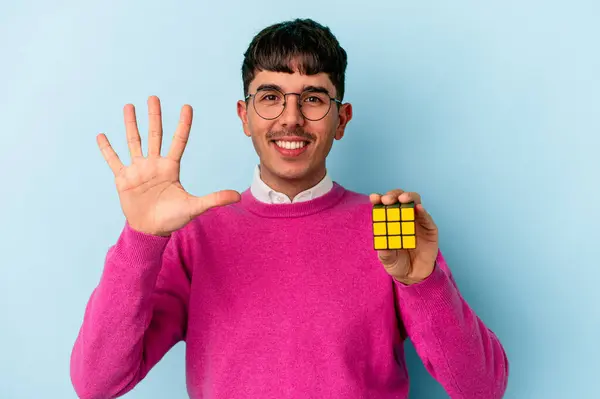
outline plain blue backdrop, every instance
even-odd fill
[[[354,117],[343,140],[335,143],[327,165],[335,181],[364,193],[400,188],[419,192],[441,230],[441,245],[465,298],[503,342],[512,366],[507,398],[550,399],[598,397],[600,317],[598,283],[600,276],[599,214],[600,54],[600,5],[594,1],[505,1],[494,4],[475,1],[303,1],[299,2],[113,1],[2,2],[0,6],[0,222],[0,398],[76,398],[69,381],[69,357],[89,295],[99,280],[107,248],[115,242],[124,222],[110,171],[95,144],[96,133],[105,131],[120,155],[128,161],[121,107],[130,102],[137,105],[141,132],[146,134],[146,98],[154,93],[162,99],[167,147],[183,103],[194,106],[195,120],[182,167],[182,183],[195,195],[222,189],[246,189],[258,159],[236,116],[236,101],[243,96],[240,70],[242,55],[253,35],[268,24],[296,17],[311,17],[331,27],[349,54],[346,100],[354,104]],[[175,347],[127,398],[185,398],[184,343]],[[413,398],[447,398],[424,368],[410,345],[408,355]]]

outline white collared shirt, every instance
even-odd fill
[[[254,197],[261,202],[273,204],[285,204],[296,203],[311,200],[327,193],[333,188],[333,182],[327,171],[325,176],[317,185],[298,194],[291,200],[287,195],[278,192],[269,187],[260,177],[260,170],[259,165],[256,165],[254,173],[254,177],[250,189]]]

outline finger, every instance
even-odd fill
[[[375,193],[373,193],[369,195],[369,197],[371,204],[376,205],[374,204],[379,204],[381,201],[381,194]]]
[[[425,209],[421,203],[415,206],[416,212],[416,217],[418,224],[426,230],[433,231],[437,229],[437,227],[433,219],[429,213]]]
[[[405,191],[400,189],[395,189],[388,192],[384,195],[383,195],[381,200],[383,204],[388,205],[394,204],[394,203],[398,202],[398,197]]]
[[[148,100],[149,129],[148,156],[160,156],[162,142],[163,132],[161,112],[161,106],[159,98],[156,96],[151,96]]]
[[[120,173],[124,166],[116,153],[112,147],[105,134],[102,133],[97,135],[97,143],[104,158],[108,164],[110,168],[116,177]]]
[[[191,219],[214,207],[223,206],[235,203],[241,200],[241,196],[240,193],[234,190],[223,190],[200,197],[191,197],[190,204],[190,213]]]
[[[188,141],[190,132],[193,115],[192,107],[188,105],[184,105],[181,110],[179,123],[173,138],[168,157],[178,162],[181,160],[183,153]]]
[[[414,202],[416,206],[417,204],[421,204],[421,197],[418,193],[414,192],[404,192],[398,196],[398,201],[402,203],[407,203]]]
[[[399,251],[397,250],[378,250],[377,253],[379,259],[385,266],[392,265],[397,261],[399,255]]]
[[[124,116],[126,131],[126,135],[131,158],[142,157],[141,140],[138,129],[135,108],[132,104],[128,104],[124,106]]]

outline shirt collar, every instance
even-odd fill
[[[260,168],[258,164],[255,168],[252,184],[250,188],[253,195],[259,201],[272,204],[285,204],[303,202],[316,198],[325,194],[331,190],[333,186],[333,182],[327,171],[325,176],[317,185],[302,192],[295,196],[292,200],[285,195],[274,190],[267,185],[260,177]]]

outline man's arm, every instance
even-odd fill
[[[133,389],[172,346],[185,338],[186,320],[190,282],[179,253],[178,237],[175,232],[169,237],[155,236],[135,231],[127,223],[117,242],[108,252],[101,280],[93,292],[85,310],[83,322],[72,351],[70,370],[72,382],[76,392],[80,398],[115,398]]]
[[[462,297],[455,283],[450,270],[439,251],[433,273],[421,282],[406,286],[396,281],[394,285],[400,312],[400,317],[417,353],[428,371],[443,387],[452,399],[498,399],[503,397],[507,386],[509,367],[505,351],[496,335],[488,329]]]

